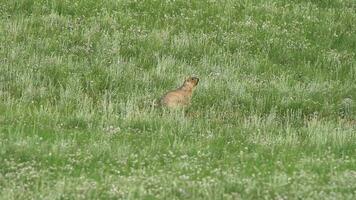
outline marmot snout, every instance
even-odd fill
[[[160,101],[160,105],[170,108],[183,107],[187,106],[189,105],[191,100],[192,94],[194,90],[198,84],[199,80],[199,78],[195,77],[188,77],[184,82],[182,86],[179,88],[175,90],[171,91],[167,93],[162,97]]]

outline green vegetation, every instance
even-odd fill
[[[356,0],[242,0],[204,1],[168,0],[164,1],[98,0],[25,0],[9,1],[1,0],[0,5],[0,199],[261,199],[356,199]],[[185,76],[196,74],[201,80],[193,99],[192,105],[187,111],[170,113],[151,108],[152,102],[165,92],[180,85]]]

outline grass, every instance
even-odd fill
[[[0,199],[260,199],[354,199],[356,195],[356,58],[356,3],[352,0],[306,0],[286,1],[282,0],[220,1],[173,1],[53,0],[22,0],[0,2]],[[185,112],[168,113],[150,109],[152,102],[166,91],[180,86],[185,76],[196,74],[201,80],[194,96],[192,106]]]

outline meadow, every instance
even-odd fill
[[[356,198],[356,0],[207,0],[144,0],[140,1],[122,0],[24,0],[10,1],[0,0],[0,199],[346,199]],[[200,81],[189,108],[185,111],[168,112],[152,108],[152,103],[164,93],[179,86],[187,75],[197,75]]]

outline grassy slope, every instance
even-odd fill
[[[65,199],[110,198],[227,199],[285,198],[292,199],[353,199],[356,195],[356,136],[355,132],[356,116],[356,24],[356,5],[354,0],[297,0],[292,2],[280,0],[228,1],[135,1],[62,0],[50,1],[21,0],[0,2],[0,199]],[[181,84],[183,77],[194,73],[202,79],[186,117],[181,113],[164,113],[150,108],[151,102],[165,91]]]

